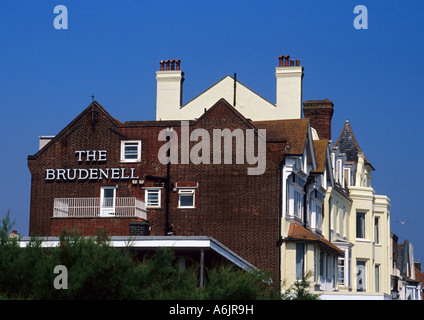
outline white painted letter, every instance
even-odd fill
[[[82,160],[82,154],[86,152],[84,151],[75,151],[75,154],[79,155],[78,156],[78,162],[81,162]]]
[[[46,176],[45,180],[54,180],[55,178],[55,170],[53,169],[46,169]]]
[[[107,151],[105,150],[98,150],[99,156],[98,162],[99,161],[106,161],[107,159]]]

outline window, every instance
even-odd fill
[[[304,276],[304,260],[305,248],[305,244],[303,243],[296,243],[296,279],[301,280]]]
[[[294,215],[300,218],[301,218],[302,214],[303,202],[303,196],[299,191],[295,190],[294,191]]]
[[[406,300],[414,300],[414,288],[412,287],[406,287]]]
[[[316,227],[317,229],[321,229],[322,225],[322,206],[320,204],[316,204],[315,206],[316,218]]]
[[[363,212],[357,212],[356,219],[356,238],[361,239],[365,239],[365,213]]]
[[[345,259],[339,257],[338,260],[338,280],[340,285],[345,285]]]
[[[339,182],[344,188],[343,181],[344,183],[343,172],[343,161],[342,159],[338,159],[337,162],[337,182]]]
[[[321,280],[324,279],[324,278],[326,274],[326,266],[325,262],[326,256],[323,250],[320,250],[319,262],[320,264],[319,266],[320,270],[320,274]]]
[[[351,169],[349,168],[345,168],[344,171],[345,187],[351,186]]]
[[[290,215],[294,216],[300,219],[304,218],[303,217],[304,197],[304,193],[303,188],[305,183],[302,179],[301,177],[294,173],[291,176],[291,181],[289,191],[290,203],[289,205]]]
[[[377,245],[379,242],[379,218],[376,217],[374,220],[374,240]]]
[[[380,267],[379,265],[375,265],[375,291],[378,292],[380,291]]]
[[[124,162],[137,162],[141,161],[141,141],[122,141],[121,144],[121,161]]]
[[[195,204],[195,202],[194,189],[181,189],[179,190],[179,194],[178,207],[181,208],[194,208]]]
[[[365,292],[366,290],[366,269],[366,265],[365,261],[358,260],[356,265],[356,269],[357,287],[357,291],[361,292]]]
[[[159,189],[146,189],[145,192],[145,196],[146,206],[149,207],[161,207],[161,190]]]

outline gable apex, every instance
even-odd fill
[[[51,137],[50,141],[43,146],[40,150],[34,154],[28,156],[28,160],[32,160],[35,159],[46,150],[59,139],[66,134],[71,134],[73,130],[75,130],[77,123],[85,116],[89,113],[91,113],[91,116],[94,122],[95,121],[97,113],[104,115],[106,119],[108,119],[115,128],[123,124],[119,121],[111,116],[97,101],[94,101],[75,118],[56,135]]]
[[[248,119],[247,119],[229,103],[225,98],[221,98],[213,105],[208,109],[205,108],[205,110],[203,114],[196,120],[196,124],[197,123],[208,117],[215,109],[220,107],[224,107],[231,111],[234,115],[234,116],[240,120],[250,128],[255,129],[256,129]]]

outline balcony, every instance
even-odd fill
[[[54,201],[53,217],[67,218],[70,217],[83,218],[88,217],[130,217],[147,219],[147,212],[145,202],[134,197],[116,197],[114,198],[55,198]]]

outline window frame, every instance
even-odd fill
[[[100,191],[100,211],[99,213],[100,217],[115,216],[116,205],[117,191],[117,186],[101,186]],[[105,197],[105,194],[106,190],[113,190],[112,205],[104,205],[104,202],[106,198],[111,198],[109,197]]]
[[[298,242],[297,244],[296,242],[296,279],[298,280],[302,280],[305,275],[305,257],[306,247],[305,243]]]
[[[365,260],[358,259],[356,262],[356,291],[359,292],[367,292],[367,285],[366,287],[367,281],[367,261]],[[363,286],[361,290],[359,289],[358,282],[359,278],[358,277],[358,272],[360,264],[363,268],[364,273],[362,278],[363,282],[362,286]]]
[[[161,208],[161,199],[162,201],[161,192],[162,194],[161,189],[163,188],[156,187],[153,187],[149,188],[145,188],[145,198],[146,208]],[[153,205],[149,204],[149,192],[154,192],[157,191],[158,195],[158,201],[157,205]]]
[[[179,188],[178,191],[178,209],[186,209],[195,208],[195,188]],[[187,196],[188,194],[192,194],[193,202],[192,200],[192,205],[189,206],[181,205],[181,197]]]
[[[374,217],[374,243],[376,244],[380,244],[380,221],[379,217]]]
[[[339,285],[344,286],[346,285],[346,278],[345,274],[346,268],[346,261],[345,257],[338,257],[338,262],[337,266],[338,270],[338,281]]]
[[[356,214],[356,239],[358,239],[365,240],[367,232],[366,231],[366,214],[368,214],[364,211],[357,211]],[[361,220],[361,224],[362,225],[358,226],[359,219],[357,218],[362,217]],[[359,233],[361,232],[362,234]]]
[[[121,144],[120,161],[124,163],[129,163],[140,162],[141,160],[141,140],[121,140]],[[137,157],[135,158],[131,158],[127,159],[126,156],[126,144],[136,144],[137,146]]]
[[[375,292],[380,292],[380,264],[375,264],[375,276],[374,274],[375,280]]]

